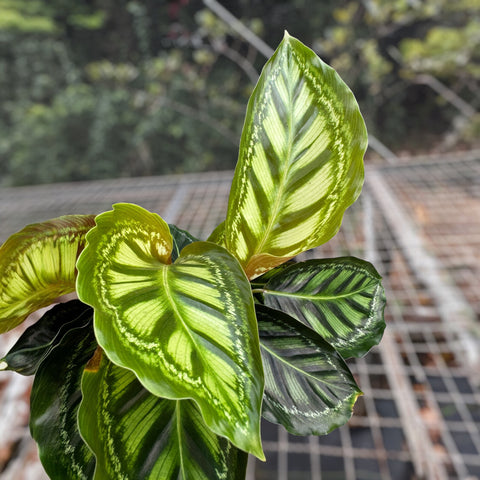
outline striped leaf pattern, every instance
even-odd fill
[[[259,290],[263,295],[264,304],[287,313],[316,331],[346,358],[362,356],[373,346],[379,343],[385,328],[384,311],[386,301],[380,275],[370,263],[351,257],[343,257],[334,259],[312,260],[295,264],[281,270],[275,275],[273,269],[268,275],[270,280]]]
[[[232,446],[227,439],[215,435],[205,424],[197,405],[192,400],[170,400],[154,396],[143,387],[132,372],[115,365],[100,351],[86,369],[82,381],[83,398],[79,413],[79,424],[81,433],[96,456],[97,463],[94,480],[114,479],[149,480],[240,480],[245,478],[247,454]]]
[[[97,226],[87,236],[88,245],[78,261],[78,292],[80,299],[95,308],[95,331],[98,342],[113,362],[120,366],[133,370],[145,388],[157,396],[173,399],[192,398],[197,402],[208,426],[215,432],[230,439],[234,445],[264,459],[260,438],[260,414],[263,391],[263,374],[253,298],[248,280],[237,260],[224,248],[209,242],[194,242],[185,247],[175,262],[171,264],[172,239],[167,225],[159,216],[134,205],[118,203],[113,210],[96,217]]]
[[[90,308],[90,317],[87,325],[83,324],[84,319],[80,319],[79,326],[68,331],[40,364],[32,387],[30,429],[33,437],[38,445],[39,456],[46,472],[52,480],[91,480],[96,463],[93,454],[83,440],[78,430],[77,415],[81,399],[80,383],[84,367],[92,356],[96,347],[92,324],[92,313]],[[76,305],[69,305],[76,311]]]
[[[334,70],[321,61],[312,51],[286,33],[278,49],[266,65],[249,102],[241,140],[239,157],[231,189],[224,235],[216,233],[214,238],[223,240],[225,247],[238,258],[250,279],[255,277],[303,251],[317,246],[329,240],[338,231],[344,211],[358,198],[363,182],[363,155],[367,145],[366,128],[353,95]]]
[[[58,296],[75,291],[76,260],[84,246],[86,233],[95,225],[94,216],[86,215],[70,215],[35,224],[29,225],[9,238],[0,248],[0,333],[6,332],[23,322],[28,315],[41,308],[50,305]]]
[[[4,358],[0,360],[0,370],[11,370],[24,375],[33,375],[37,370],[39,365],[60,342],[67,333],[74,328],[79,328],[91,323],[93,313],[91,308],[77,300],[73,300],[66,303],[57,305],[45,313],[39,321],[28,327]]]
[[[263,417],[269,421],[283,425],[291,433],[298,435],[320,435],[325,434],[347,422],[351,416],[354,403],[361,392],[358,388],[350,371],[341,356],[315,332],[283,312],[276,311],[262,305],[257,305],[257,311],[261,348],[265,374],[265,390],[263,408]]]

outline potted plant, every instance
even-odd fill
[[[355,400],[361,393],[343,358],[363,355],[381,339],[385,325],[383,318],[385,299],[380,277],[371,264],[351,257],[293,262],[294,256],[325,243],[338,232],[344,212],[359,196],[363,182],[363,157],[367,144],[366,128],[353,95],[337,74],[309,49],[287,34],[265,66],[249,101],[225,220],[204,242],[137,205],[122,203],[99,215],[71,215],[28,226],[10,237],[0,249],[0,332],[7,332],[21,323],[32,312],[54,303],[59,296],[75,291],[79,299],[57,304],[28,329],[0,362],[0,367],[35,376],[31,397],[31,434],[38,444],[40,458],[49,477],[56,479],[244,479],[248,453],[264,460],[260,428],[261,418],[282,425],[296,435],[323,435],[349,420]]]

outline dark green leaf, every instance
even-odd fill
[[[54,480],[87,480],[92,478],[95,465],[94,456],[82,439],[78,430],[77,413],[81,398],[80,386],[83,369],[95,350],[96,346],[90,315],[90,324],[70,330],[64,335],[60,343],[54,347],[39,366],[34,381],[31,397],[31,412],[30,427],[32,435],[38,445],[40,459],[48,475]]]
[[[83,400],[79,412],[79,424],[82,435],[95,454],[97,462],[94,480],[117,479],[130,480],[245,480],[247,455],[232,445],[227,439],[217,436],[205,425],[198,406],[191,400],[170,400],[154,396],[143,387],[132,372],[115,365],[100,351],[86,369],[82,381]]]
[[[91,322],[93,312],[90,307],[77,300],[72,301],[54,306],[51,310],[47,311],[40,320],[25,330],[16,343],[10,350],[4,358],[0,360],[0,369],[8,370],[12,370],[24,375],[34,375],[37,369],[42,360],[47,357],[50,352],[63,338],[68,331],[74,328],[85,326]]]
[[[385,307],[385,295],[380,276],[370,263],[351,257],[343,257],[334,259],[314,260],[298,263],[281,270],[276,274],[270,275],[267,282],[261,290],[265,305],[287,313],[312,328],[340,352],[344,358],[363,355],[373,346],[379,343],[385,328],[383,312]]]
[[[169,229],[172,236],[173,242],[172,257],[171,259],[172,263],[175,262],[183,248],[191,243],[195,242],[199,240],[194,237],[188,232],[177,227],[175,225],[169,224]]]
[[[263,408],[263,417],[269,421],[283,425],[289,432],[298,435],[316,435],[325,434],[347,422],[351,416],[354,403],[361,393],[351,373],[340,354],[315,332],[286,314],[261,305],[256,306],[259,329],[261,349],[265,375],[265,388]]]

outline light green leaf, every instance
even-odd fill
[[[269,421],[283,425],[291,433],[298,435],[318,435],[325,434],[347,422],[351,416],[354,403],[361,393],[351,373],[340,354],[315,332],[296,320],[282,312],[276,311],[262,305],[256,305],[262,355],[265,373],[265,390],[263,408],[263,417]]]
[[[59,296],[74,291],[76,271],[75,266],[76,260],[84,245],[86,233],[95,225],[94,216],[86,215],[69,215],[41,223],[29,225],[9,238],[0,248],[0,333],[7,332],[23,322],[28,315],[41,308],[50,305]]]
[[[81,398],[80,383],[83,370],[96,348],[96,344],[92,326],[92,316],[91,309],[85,306],[90,312],[89,322],[67,332],[42,362],[38,368],[32,389],[30,428],[33,437],[38,444],[39,456],[46,472],[52,480],[88,480],[92,478],[95,465],[95,458],[80,435],[77,422],[77,414]],[[70,305],[75,311],[76,305]]]
[[[385,327],[383,314],[386,302],[384,290],[381,283],[381,277],[370,263],[352,257],[336,258],[335,259],[311,260],[291,265],[275,274],[275,270],[268,272],[269,279],[263,287],[257,290],[263,294],[264,305],[287,313],[313,329],[340,352],[344,358],[363,355],[373,346],[379,343]]]
[[[0,360],[0,370],[11,370],[24,375],[34,375],[39,365],[49,354],[53,348],[61,342],[63,338],[71,329],[85,326],[91,322],[93,313],[91,308],[76,299],[68,302],[57,305],[45,313],[41,319],[25,330],[25,331],[3,359]]]
[[[210,235],[208,238],[208,241],[215,243],[219,245],[224,246],[224,236],[225,222],[223,222],[218,225]]]
[[[358,198],[363,182],[363,155],[367,145],[366,129],[353,94],[336,73],[300,42],[286,34],[276,52],[266,64],[249,102],[241,140],[239,156],[231,191],[223,241],[227,249],[238,258],[249,278],[255,277],[303,251],[317,246],[329,240],[339,229],[344,211]]]
[[[114,363],[134,371],[142,384],[155,395],[172,399],[195,399],[207,424],[215,433],[228,437],[237,447],[263,458],[259,431],[261,402],[263,393],[263,375],[253,299],[249,283],[237,260],[224,248],[209,242],[194,242],[184,248],[175,263],[170,264],[172,241],[167,224],[159,217],[135,205],[119,204],[112,210],[96,217],[97,227],[87,235],[88,245],[78,261],[78,292],[80,299],[95,308],[95,332],[99,343]]]
[[[156,397],[143,387],[132,372],[115,365],[99,352],[84,372],[82,383],[83,398],[79,411],[79,428],[85,440],[95,454],[97,463],[94,480],[114,479],[171,480],[244,480],[248,455],[233,446],[227,439],[215,435],[205,424],[197,405],[191,400],[172,400]]]

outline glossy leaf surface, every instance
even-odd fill
[[[7,332],[21,323],[28,315],[41,308],[50,305],[57,297],[74,291],[76,271],[75,264],[78,256],[84,246],[86,233],[95,225],[94,216],[84,215],[70,215],[44,222],[30,225],[10,237],[0,248],[0,333]]]
[[[281,270],[276,275],[274,270],[268,273],[269,279],[263,288],[259,289],[263,294],[263,301],[267,306],[287,313],[312,328],[340,352],[344,358],[363,355],[373,346],[379,343],[385,327],[383,314],[386,300],[380,276],[370,263],[351,257],[310,261],[295,264]]]
[[[178,257],[183,248],[191,243],[195,242],[199,240],[193,236],[188,232],[179,228],[175,225],[169,224],[169,229],[172,236],[172,241],[173,241],[171,261],[174,262]]]
[[[265,374],[265,391],[263,407],[263,415],[266,420],[283,425],[290,433],[298,435],[316,435],[325,434],[347,422],[351,416],[354,403],[361,393],[350,371],[341,356],[315,332],[286,314],[257,304],[257,311],[261,348]]]
[[[131,371],[115,365],[100,351],[86,369],[82,381],[83,400],[79,412],[79,424],[83,437],[96,455],[97,463],[94,479],[98,480],[119,478],[137,480],[159,479],[166,480],[244,480],[246,467],[247,455],[234,447],[225,438],[215,435],[205,424],[197,405],[191,400],[169,400],[154,396],[142,386]]]
[[[25,331],[3,359],[0,360],[0,369],[5,370],[11,370],[24,375],[33,375],[37,369],[42,360],[47,357],[53,348],[60,343],[67,332],[73,328],[81,327],[91,323],[93,313],[91,308],[76,299],[69,302],[55,306],[44,314],[42,318],[25,330]]]
[[[31,410],[30,429],[33,437],[38,445],[40,459],[47,473],[52,480],[88,480],[92,478],[95,465],[94,456],[80,435],[77,422],[77,413],[81,398],[80,382],[84,367],[95,351],[96,344],[92,326],[92,314],[88,325],[69,330],[58,345],[50,351],[37,370],[31,394]]]
[[[336,73],[300,42],[287,34],[265,67],[249,102],[241,140],[239,157],[231,190],[223,240],[225,247],[238,258],[250,279],[255,277],[303,251],[317,246],[329,240],[338,231],[344,211],[358,198],[363,182],[363,155],[367,145],[366,129],[353,94]],[[216,232],[215,238],[223,238]]]
[[[114,363],[134,371],[142,384],[155,395],[172,399],[192,398],[197,402],[208,426],[218,434],[225,436],[242,449],[263,458],[259,432],[261,401],[263,393],[263,375],[254,307],[250,285],[238,261],[224,248],[208,242],[194,242],[185,247],[176,261],[170,265],[172,239],[167,224],[159,217],[135,205],[119,204],[113,210],[96,217],[97,227],[88,234],[88,245],[79,260],[78,292],[81,299],[95,308],[95,332],[99,343]]]

